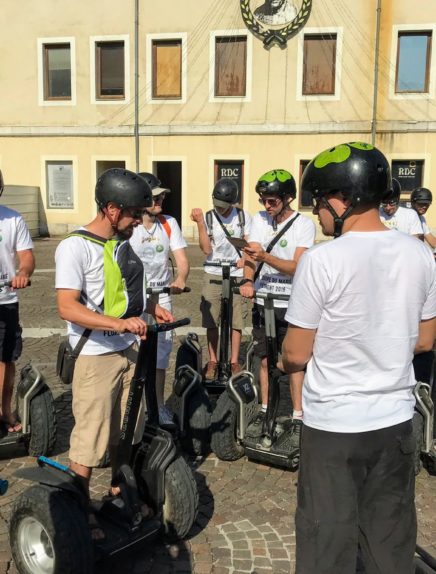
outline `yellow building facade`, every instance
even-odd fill
[[[188,218],[192,207],[210,208],[213,183],[222,175],[236,178],[241,188],[241,202],[252,214],[259,208],[254,188],[259,175],[273,168],[289,169],[298,181],[304,165],[319,151],[345,141],[373,141],[392,162],[393,172],[402,184],[404,201],[415,186],[425,186],[436,192],[436,88],[436,4],[423,0],[395,0],[200,0],[112,0],[64,2],[60,0],[2,0],[1,70],[2,102],[0,109],[0,165],[7,185],[40,187],[42,229],[58,235],[90,220],[96,212],[92,194],[98,174],[112,166],[155,172],[172,191],[165,210],[178,218],[187,237],[194,237],[196,227]],[[307,199],[298,194],[293,206],[310,215]],[[436,227],[436,201],[427,214],[429,227]],[[284,38],[281,44],[271,36]]]

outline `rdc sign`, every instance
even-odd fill
[[[225,162],[216,162],[215,167],[216,168],[215,175],[215,181],[222,178],[228,178],[233,179],[237,183],[239,191],[239,202],[243,201],[242,200],[243,192],[243,162]]]
[[[392,162],[392,177],[398,180],[401,186],[402,192],[409,192],[418,187],[422,186],[424,161],[422,160],[396,160]]]

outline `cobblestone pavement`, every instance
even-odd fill
[[[246,573],[257,574],[289,574],[294,569],[295,539],[293,519],[296,503],[296,489],[298,474],[254,463],[244,458],[232,463],[221,462],[212,454],[202,459],[189,459],[199,488],[200,502],[198,517],[188,539],[171,547],[157,540],[150,548],[136,552],[101,566],[98,573],[165,574],[173,573],[218,574]],[[57,244],[55,240],[38,240],[35,246],[38,270],[33,279],[32,287],[21,294],[20,305],[22,322],[25,329],[55,329],[53,336],[26,338],[20,366],[31,360],[43,373],[55,397],[58,425],[58,436],[54,458],[62,463],[67,461],[69,434],[73,424],[70,390],[58,382],[54,370],[57,347],[60,339],[59,330],[65,327],[56,314],[54,292],[53,252]],[[21,448],[7,448],[0,453],[0,476],[10,481],[9,491],[0,501],[0,574],[15,574],[16,569],[11,559],[8,538],[8,521],[13,500],[27,485],[24,481],[14,478],[13,473],[18,467],[34,465],[34,459],[27,457]],[[430,477],[424,469],[417,479],[416,497],[419,527],[419,541],[436,555],[436,477]],[[177,317],[190,316],[194,327],[200,325],[198,304],[202,275],[201,265],[203,258],[197,247],[189,247],[191,265],[199,268],[192,270],[189,282],[193,291],[175,300],[175,313]],[[99,497],[105,493],[109,484],[109,469],[95,469],[91,486],[93,497]],[[171,382],[170,373],[167,382],[168,392]]]

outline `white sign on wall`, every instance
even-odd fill
[[[71,161],[60,162],[54,161],[49,161],[47,164],[47,203],[49,208],[74,209],[73,183],[73,166]]]

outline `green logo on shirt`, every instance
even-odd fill
[[[280,247],[286,247],[288,243],[286,239],[281,239],[279,243]]]
[[[159,253],[163,252],[164,250],[164,246],[160,244],[159,243],[156,247],[156,251]]]

